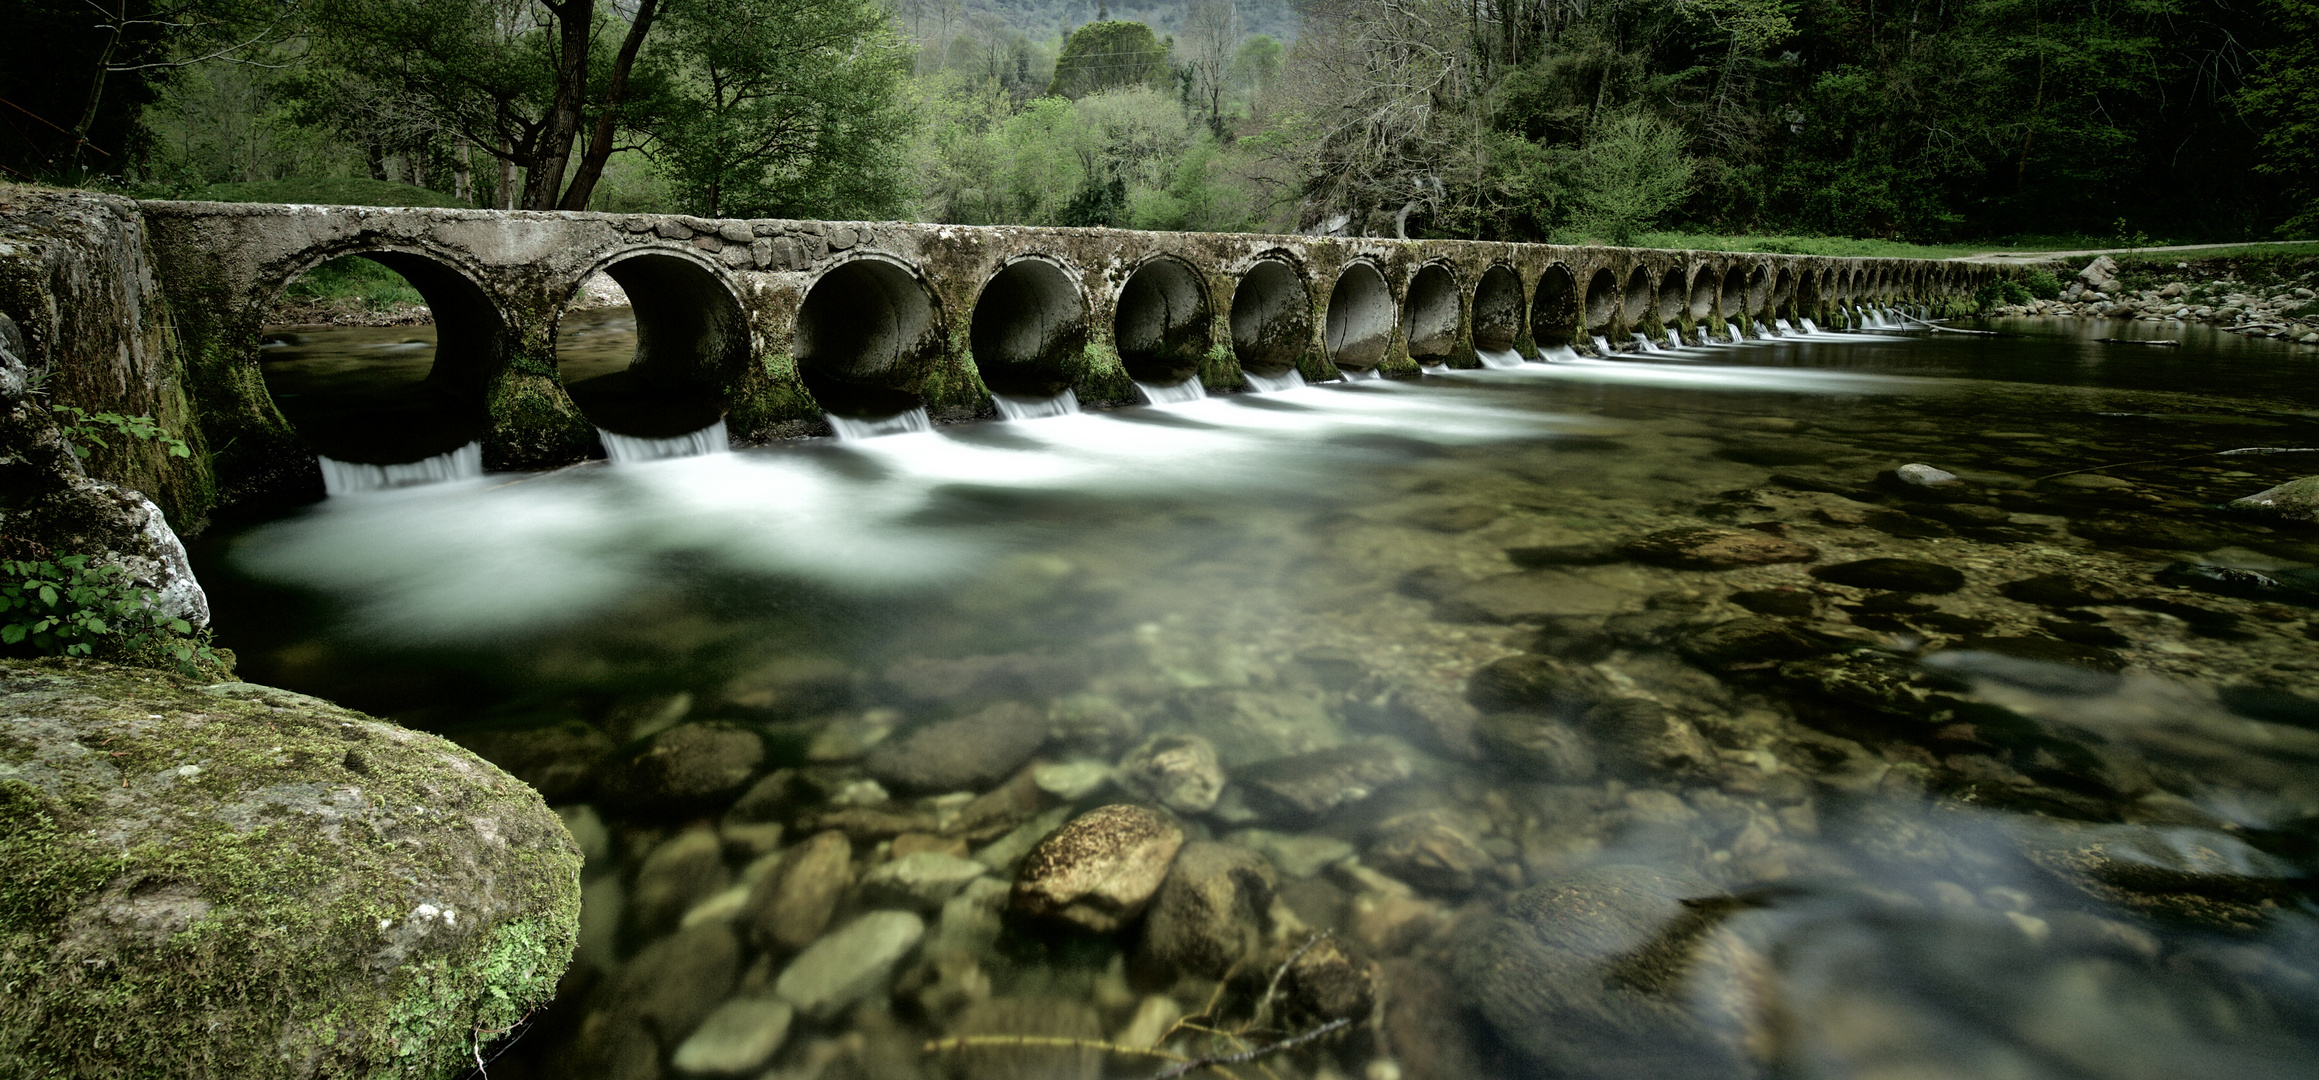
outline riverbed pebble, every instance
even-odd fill
[[[1013,885],[1011,905],[1026,914],[1059,920],[1098,933],[1114,932],[1136,917],[1159,887],[1185,838],[1181,826],[1157,812],[1134,805],[1118,804],[1095,809],[1073,819],[1038,842],[1024,858]]]
[[[872,777],[894,789],[915,792],[937,792],[987,788],[1018,770],[1047,738],[1048,726],[1045,714],[1017,701],[994,704],[968,716],[935,722],[872,747],[863,764]]]
[[[806,1017],[825,1018],[881,990],[897,964],[917,946],[924,933],[924,923],[916,913],[880,910],[865,913],[842,928],[814,942],[785,967],[773,985],[775,993]]]

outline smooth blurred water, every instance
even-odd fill
[[[1596,1047],[1689,1046],[1685,1074],[1835,1077],[2292,1077],[2319,1061],[2319,945],[2309,892],[2319,835],[2319,608],[2173,587],[2156,576],[2171,562],[2206,562],[2286,575],[2319,563],[2319,533],[2213,507],[2319,469],[2319,454],[2220,455],[2236,447],[2319,447],[2319,398],[2307,351],[2184,327],[2019,320],[1977,324],[2023,337],[1806,332],[1744,343],[1218,396],[1173,403],[383,490],[212,533],[195,557],[244,674],[459,737],[538,785],[600,844],[585,876],[599,923],[562,1000],[490,1075],[611,1076],[603,1030],[662,1075],[686,1032],[633,1026],[636,959],[681,930],[652,905],[714,921],[716,895],[765,865],[730,809],[746,787],[786,775],[791,847],[833,806],[951,814],[965,794],[866,789],[860,748],[1004,700],[1050,718],[1039,760],[1096,778],[1087,792],[1038,795],[1042,814],[1137,800],[1108,770],[1149,737],[1214,740],[1234,789],[1259,783],[1262,762],[1325,745],[1390,746],[1411,774],[1308,817],[1232,800],[1180,817],[1190,834],[1266,853],[1277,882],[1273,963],[1318,928],[1370,961],[1388,1011],[1373,1026],[1265,1061],[1279,1076],[1653,1076]],[[923,1044],[968,1030],[980,1001],[1092,1009],[1108,1039],[1158,997],[1245,1023],[1265,986],[1153,969],[1138,930],[1080,936],[994,914],[991,943],[955,951],[938,932],[857,1009],[797,1024],[759,1073],[943,1075]],[[1586,923],[1536,924],[1537,950],[1488,930],[1530,898],[1616,865],[1686,882],[1689,917],[1640,925],[1642,955],[1682,960],[1638,999],[1636,967],[1588,950]],[[636,803],[620,770],[685,725],[756,733],[766,753],[748,782],[707,802]],[[1810,545],[1814,560],[1701,570],[1651,561],[1622,546],[1679,527]],[[1812,569],[1882,557],[1953,568],[1965,584],[1951,593],[1878,592],[1813,577]],[[1507,707],[1474,688],[1506,657],[1541,657],[1577,693]],[[653,854],[695,828],[719,830],[722,859],[695,896]],[[736,974],[696,988],[706,1003],[758,993],[790,954],[742,938]],[[1679,716],[1688,756],[1639,765],[1621,757],[1633,716]],[[2007,589],[2064,574],[2121,594],[2070,608],[2019,600]],[[1964,476],[1970,497],[1911,490],[1877,474],[1913,462]],[[1537,995],[1484,998],[1475,942],[1510,963]],[[855,838],[855,878],[892,862],[892,835]],[[1445,744],[1439,721],[1470,699],[1476,749]],[[2180,335],[2178,351],[2096,344],[2095,336]],[[885,901],[849,885],[835,924]],[[1165,1062],[1122,1058],[1109,1073],[1143,1077]],[[976,684],[979,670],[1062,672]],[[1230,1049],[1179,1031],[1181,1053]]]

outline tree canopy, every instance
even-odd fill
[[[1168,77],[1168,48],[1159,41],[1149,26],[1139,22],[1113,20],[1090,23],[1072,32],[1057,59],[1049,94],[1075,99],[1113,89],[1158,84]]]

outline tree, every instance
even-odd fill
[[[2267,174],[2284,178],[2291,203],[2288,220],[2279,231],[2292,237],[2319,234],[2319,4],[2306,0],[2270,0],[2267,7],[2283,32],[2272,39],[2279,43],[2261,51],[2257,77],[2251,79],[2243,96],[2247,109],[2269,125],[2260,140],[2267,157],[2260,167]]]
[[[1149,26],[1139,22],[1108,20],[1086,24],[1071,34],[1058,58],[1048,93],[1073,100],[1107,90],[1164,83],[1168,75],[1168,50],[1155,36]]]
[[[1241,35],[1241,24],[1234,0],[1189,0],[1178,39],[1190,77],[1188,90],[1192,100],[1212,132],[1220,136],[1224,134],[1224,99],[1231,82],[1233,63]]]
[[[128,172],[140,112],[157,97],[167,76],[196,64],[248,62],[279,43],[290,29],[285,10],[261,0],[81,0],[75,3],[19,3],[10,5],[0,48],[0,170],[19,179],[49,178],[78,183],[90,169],[117,176]]]
[[[316,58],[414,102],[446,128],[526,173],[517,208],[583,210],[610,154],[625,110],[634,101],[633,67],[659,13],[659,0],[639,0],[625,22],[597,10],[595,0],[332,0],[312,6],[310,18],[317,35]],[[584,126],[590,136],[567,187],[564,177]]]
[[[1684,134],[1680,127],[1637,109],[1615,115],[1598,124],[1576,165],[1577,200],[1570,227],[1580,234],[1627,246],[1688,194],[1696,164],[1684,151]]]
[[[889,27],[889,14],[866,0],[670,0],[650,57],[663,81],[663,95],[636,125],[647,136],[646,151],[668,171],[689,210],[706,215],[884,216],[897,212],[903,200],[898,147],[907,140],[910,120],[898,94],[910,64],[910,49]]]

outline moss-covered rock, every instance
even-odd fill
[[[0,1075],[53,1077],[444,1078],[551,995],[576,943],[581,855],[535,792],[457,746],[301,695],[239,682],[203,686],[168,675],[81,661],[0,661],[0,986]]]

